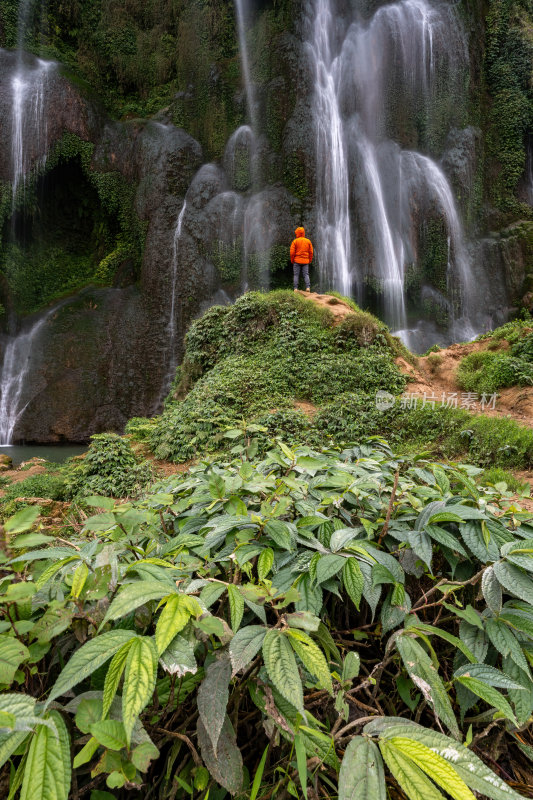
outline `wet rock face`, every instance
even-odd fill
[[[62,74],[60,65],[54,62],[46,62],[27,54],[20,59],[18,53],[0,50],[0,180],[11,181],[13,177],[13,144],[16,102],[15,93],[17,80],[19,95],[27,101],[21,117],[21,134],[24,140],[24,166],[27,171],[35,166],[50,150],[53,145],[67,132],[75,134],[85,141],[95,141],[103,122],[102,112],[94,102],[88,102],[68,79]]]

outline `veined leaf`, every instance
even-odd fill
[[[6,521],[4,527],[6,532],[10,535],[18,534],[30,529],[36,521],[41,512],[41,506],[26,506],[26,507],[17,512]]]
[[[236,632],[239,628],[244,612],[244,599],[237,587],[233,585],[228,585],[228,597],[230,608],[231,626],[233,631]]]
[[[448,728],[455,738],[460,739],[460,733],[450,700],[443,683],[431,660],[419,643],[409,636],[404,634],[397,637],[396,644],[409,675],[417,687],[432,707],[436,715]]]
[[[81,562],[76,569],[73,576],[71,590],[71,598],[78,598],[82,591],[89,573],[89,568],[85,562]]]
[[[30,735],[28,731],[14,731],[13,733],[9,733],[4,737],[0,738],[0,769],[24,741],[26,737]]]
[[[198,740],[202,757],[207,768],[215,781],[228,790],[231,794],[235,794],[241,789],[243,777],[243,765],[241,753],[237,745],[234,731],[228,716],[226,715],[218,743],[217,751],[213,750],[211,739],[201,719],[198,719],[197,728]]]
[[[60,696],[89,676],[114,655],[121,646],[135,636],[135,631],[117,629],[100,635],[89,641],[74,653],[60,674],[53,687],[47,702],[48,703]]]
[[[249,664],[255,657],[261,648],[267,631],[266,627],[255,625],[249,625],[238,631],[232,639],[229,645],[229,651],[234,675]]]
[[[15,674],[19,667],[30,655],[28,649],[23,643],[11,636],[10,635],[0,636],[0,683],[10,685],[14,678]]]
[[[105,719],[107,715],[117,691],[120,680],[125,667],[127,656],[133,640],[130,639],[115,653],[107,671],[104,684],[102,701],[103,705],[101,718]]]
[[[287,637],[280,630],[270,629],[265,636],[262,647],[264,663],[269,677],[280,694],[297,709],[303,712],[303,689],[294,654]]]
[[[163,653],[174,638],[186,625],[191,615],[192,611],[191,605],[193,598],[183,594],[176,594],[169,597],[161,613],[156,626],[155,639],[157,649],[159,656]],[[201,608],[197,603],[199,612],[201,613]]]
[[[77,769],[81,766],[89,762],[98,749],[99,745],[98,741],[93,737],[91,737],[73,759],[73,768]]]
[[[384,760],[399,785],[410,800],[444,800],[444,796],[427,777],[421,769],[388,741],[379,741],[379,747]]]
[[[187,673],[196,674],[198,667],[194,654],[193,646],[183,637],[178,634],[172,641],[160,657],[160,663],[165,671],[180,678]]]
[[[396,717],[383,717],[367,724],[363,730],[366,735],[380,735],[381,739],[387,740],[396,736],[405,736],[420,742],[433,750],[450,763],[469,788],[493,800],[523,800],[523,797],[509,786],[490,769],[471,751],[466,747],[441,733],[405,719]]]
[[[307,800],[308,796],[307,789],[307,756],[304,742],[301,734],[296,734],[294,737],[294,745],[296,754],[298,774],[304,798]]]
[[[513,705],[516,717],[520,725],[525,724],[530,718],[533,711],[533,683],[530,678],[529,669],[525,672],[518,666],[511,656],[503,657],[503,667],[507,673],[519,683],[522,683],[527,688],[519,690],[509,690],[508,695]]]
[[[90,733],[99,744],[108,749],[118,751],[126,747],[126,732],[123,723],[117,720],[111,719],[105,719],[93,723],[90,728]]]
[[[461,650],[471,663],[477,663],[477,658],[465,644],[457,637],[440,628],[420,622],[416,618],[406,626],[407,630],[419,631],[431,635],[435,635],[443,639]]]
[[[216,752],[219,738],[226,715],[226,709],[229,697],[229,682],[231,678],[231,665],[229,659],[222,657],[210,664],[206,671],[205,677],[198,690],[197,701],[198,712],[210,739],[213,751]]]
[[[320,687],[327,690],[332,695],[333,693],[332,678],[324,655],[320,649],[312,639],[303,631],[292,629],[287,629],[286,633],[294,650],[299,657],[306,668],[317,680]]]
[[[456,800],[475,800],[474,795],[450,764],[426,745],[406,737],[394,737],[387,741],[412,761],[434,781]]]
[[[157,649],[152,638],[145,636],[137,636],[133,639],[127,654],[122,700],[122,715],[128,747],[130,746],[133,728],[139,715],[151,698],[155,687],[158,658]]]
[[[333,554],[326,554],[320,556],[316,566],[316,583],[321,584],[328,580],[337,574],[343,567],[346,559],[344,557]]]
[[[100,628],[104,626],[106,622],[120,618],[130,613],[140,606],[152,600],[158,600],[170,594],[171,590],[168,583],[161,581],[147,581],[141,580],[134,583],[125,585],[120,591],[109,607]]]
[[[518,728],[517,721],[510,705],[504,696],[498,690],[478,679],[473,677],[462,676],[455,679],[483,700],[489,705],[494,707],[503,713],[505,717],[509,719]]]
[[[359,610],[364,584],[363,574],[356,558],[352,557],[346,559],[342,569],[343,584],[350,598],[354,604],[357,610]]]
[[[505,562],[496,562],[493,566],[495,576],[504,588],[512,594],[533,605],[533,582],[522,570],[515,566]]]
[[[40,589],[45,586],[48,581],[65,566],[71,562],[79,560],[76,556],[70,556],[60,560],[49,565],[40,575],[35,584],[38,589]]]
[[[502,606],[502,590],[499,582],[494,572],[494,566],[490,566],[485,569],[482,578],[482,592],[487,605],[493,613],[498,614],[501,612]]]
[[[454,674],[455,678],[466,676],[475,678],[493,687],[509,689],[518,689],[525,688],[499,670],[487,664],[469,664],[457,669]]]
[[[60,714],[56,711],[52,711],[48,717],[54,724],[54,729],[44,725],[39,726],[31,742],[24,771],[24,777],[21,791],[20,800],[68,800],[71,778],[70,738],[65,724]]]
[[[360,736],[354,736],[349,743],[342,761],[339,775],[338,790],[338,800],[386,800],[386,788],[382,758],[376,744],[366,737]]]
[[[263,581],[269,574],[272,568],[274,560],[274,553],[272,548],[268,547],[263,549],[258,558],[257,565],[257,572],[260,581]]]

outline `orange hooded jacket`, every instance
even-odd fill
[[[295,231],[296,238],[292,243],[290,249],[290,255],[291,263],[304,264],[311,264],[313,257],[313,247],[311,241],[305,237],[305,231],[303,227],[298,227]]]

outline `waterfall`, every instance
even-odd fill
[[[355,10],[346,19],[335,10],[335,0],[314,0],[307,39],[314,83],[313,103],[317,166],[316,234],[321,289],[334,288],[362,299],[364,284],[372,286],[380,299],[385,320],[394,330],[406,331],[405,272],[408,264],[418,263],[418,224],[429,214],[443,220],[450,242],[447,276],[451,329],[468,330],[467,319],[473,309],[472,272],[470,259],[451,186],[437,160],[411,150],[403,150],[396,116],[405,121],[405,111],[424,121],[424,130],[439,134],[442,127],[439,105],[442,88],[461,98],[460,74],[467,61],[466,41],[451,5],[423,0],[400,0],[380,7],[367,19]]]
[[[183,222],[187,206],[186,200],[184,200],[183,205],[179,213],[173,237],[171,267],[171,297],[169,318],[169,322],[167,327],[170,357],[165,390],[167,390],[173,380],[175,371],[177,365],[176,342],[177,335],[176,312],[177,288],[178,279],[179,259],[180,241],[182,233]]]
[[[244,4],[244,0],[235,0],[236,15],[241,65],[245,89],[247,108],[252,130],[255,136],[257,132],[257,124],[254,93],[251,77],[250,63],[246,38],[246,29],[248,22],[246,11]]]
[[[12,204],[15,206],[20,185],[24,186],[33,166],[45,164],[47,148],[47,128],[44,104],[49,75],[54,63],[37,59],[35,66],[25,66],[21,60],[12,81]]]
[[[35,322],[29,330],[10,338],[5,348],[0,381],[0,445],[4,446],[13,444],[13,437],[16,425],[21,415],[34,396],[25,397],[25,389],[26,379],[30,370],[32,352],[37,336],[52,313],[57,310],[56,306]]]
[[[312,35],[311,50],[315,63],[315,88],[313,104],[316,128],[317,198],[317,230],[315,238],[318,245],[320,285],[323,289],[330,283],[330,288],[337,289],[350,296],[352,284],[350,248],[349,179],[343,123],[341,116],[338,97],[340,60],[332,54],[332,40],[335,21],[328,0],[316,0],[316,9]]]

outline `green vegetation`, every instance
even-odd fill
[[[520,735],[533,714],[533,609],[532,514],[499,508],[499,490],[475,486],[476,468],[399,458],[381,441],[367,442],[340,452],[273,446],[264,458],[248,460],[245,450],[228,461],[203,462],[184,475],[164,479],[139,501],[118,504],[104,497],[86,498],[96,512],[60,543],[34,527],[39,509],[26,508],[5,523],[0,644],[1,765],[8,764],[11,797],[20,789],[20,799],[66,800],[75,794],[123,800],[136,788],[146,800],[238,797],[244,800],[292,795],[347,800],[359,796],[382,800],[398,785],[409,800],[438,794],[435,786],[461,800],[474,797],[468,788],[495,800],[518,800],[522,796],[502,778],[489,733],[497,732],[507,780],[526,774],[529,751]]]
[[[280,291],[268,294],[248,293],[230,307],[214,307],[192,325],[186,337],[186,351],[178,394],[183,399],[169,405],[153,429],[149,442],[157,457],[180,461],[193,457],[198,452],[212,451],[221,448],[225,431],[244,418],[266,424],[266,412],[292,409],[295,401],[306,401],[315,405],[326,403],[344,392],[359,392],[369,397],[381,388],[399,394],[406,383],[393,361],[393,341],[382,324],[369,314],[358,310],[348,316],[336,327],[331,313],[290,292]]]
[[[533,49],[530,9],[522,0],[490,0],[486,23],[486,47],[483,67],[485,84],[490,97],[486,111],[487,147],[486,178],[489,197],[500,211],[520,217],[531,218],[531,209],[517,201],[516,189],[524,171],[526,159],[525,141],[533,120],[533,92],[531,78],[531,64]]]
[[[533,385],[533,361],[511,356],[503,352],[493,352],[486,350],[471,353],[462,359],[456,373],[457,381],[460,387],[467,391],[482,393],[493,393],[502,388],[514,385]]]
[[[519,494],[527,493],[528,488],[528,484],[515,477],[512,473],[497,467],[494,467],[483,471],[480,481],[481,485],[494,487],[499,491],[503,492],[507,491]]]

